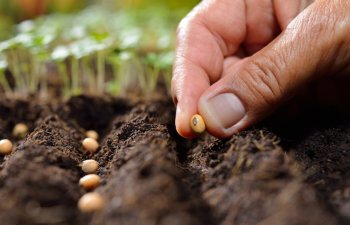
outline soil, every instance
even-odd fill
[[[128,99],[109,97],[76,96],[65,102],[38,103],[34,97],[26,100],[14,99],[0,99],[0,138],[9,138],[15,142],[17,148],[9,155],[0,157],[0,225],[26,225],[43,224],[66,225],[116,225],[120,224],[165,225],[194,225],[198,224],[219,225],[235,224],[240,225],[284,225],[350,224],[350,121],[334,112],[316,108],[302,114],[304,116],[282,123],[266,122],[225,140],[219,140],[206,134],[195,140],[185,140],[177,135],[174,125],[174,108],[171,100],[157,97],[147,100],[136,98]],[[101,211],[93,213],[81,213],[77,208],[77,201],[85,192],[78,184],[79,178],[84,175],[79,167],[80,161],[91,158],[98,160],[100,167],[97,174],[101,176],[103,182],[95,191],[101,194],[107,203]],[[99,140],[101,147],[96,154],[90,155],[83,150],[81,143],[85,130],[97,130],[101,136]],[[19,122],[25,122],[31,130],[22,141],[11,136],[12,127]]]

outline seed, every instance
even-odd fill
[[[90,175],[86,175],[80,179],[79,183],[84,189],[89,190],[96,188],[100,183],[100,177],[98,175],[94,174],[88,174]]]
[[[83,146],[85,150],[91,153],[92,153],[96,152],[99,147],[99,145],[97,141],[95,139],[91,138],[85,138],[82,143]]]
[[[0,154],[10,154],[12,152],[13,146],[11,141],[7,139],[2,139],[0,142]]]
[[[90,130],[85,133],[88,138],[92,138],[93,139],[98,140],[99,136],[97,132],[93,130]]]
[[[193,116],[192,116],[190,121],[190,125],[193,132],[197,134],[201,134],[205,131],[206,127],[205,123],[202,117],[198,114],[197,114]]]
[[[101,195],[95,192],[90,192],[92,193],[87,193],[85,194],[79,199],[78,204],[78,208],[83,212],[93,212],[101,210],[104,206],[105,204],[104,200]]]
[[[28,132],[28,126],[22,123],[19,123],[15,125],[13,129],[13,136],[20,138],[24,138]]]
[[[90,173],[95,173],[97,170],[99,166],[97,161],[90,159],[88,160],[84,160],[81,164],[82,171],[89,174]]]

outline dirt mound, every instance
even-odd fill
[[[4,99],[0,101],[0,138],[8,138],[15,141],[17,149],[7,156],[0,156],[1,169],[0,176],[0,224],[9,225],[44,224],[71,225],[88,224],[94,225],[135,224],[159,224],[163,225],[182,224],[245,224],[277,224],[350,224],[350,123],[333,123],[324,127],[317,126],[312,130],[296,136],[281,132],[269,126],[260,126],[234,136],[226,140],[221,140],[205,135],[196,140],[184,140],[177,135],[174,126],[174,108],[169,100],[154,100],[150,101],[118,99],[110,97],[99,98],[84,96],[77,96],[63,103],[40,104],[30,100],[8,100]],[[100,167],[97,173],[102,179],[102,184],[96,189],[106,201],[106,205],[99,213],[81,213],[77,208],[77,201],[85,192],[78,184],[80,178],[83,174],[79,166],[80,161],[91,158],[99,161]],[[100,137],[100,150],[93,156],[83,150],[81,143],[84,137],[84,132],[90,129],[98,130]],[[29,125],[30,131],[24,140],[16,140],[11,135],[12,127],[19,122],[24,122]]]

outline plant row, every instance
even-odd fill
[[[152,93],[155,89],[161,75],[164,81],[169,87],[173,59],[174,31],[177,23],[183,14],[182,10],[170,12],[168,8],[152,8],[111,12],[101,6],[93,6],[75,14],[54,14],[36,19],[22,22],[16,26],[16,33],[13,38],[0,42],[0,89],[8,96],[25,96],[38,93],[44,98],[48,96],[49,90],[53,82],[60,87],[61,93],[64,97],[85,93],[92,94],[99,94],[108,93],[116,95],[124,93],[128,90],[137,88],[144,93]]]

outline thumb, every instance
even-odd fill
[[[227,137],[257,122],[270,113],[280,104],[295,94],[301,88],[309,82],[323,76],[328,75],[346,67],[350,61],[349,50],[346,46],[350,44],[346,33],[349,28],[349,20],[346,12],[350,9],[350,4],[340,6],[328,1],[320,1],[313,4],[288,25],[286,29],[270,44],[254,55],[245,59],[224,71],[221,79],[206,90],[199,99],[198,109],[206,122],[207,128],[210,133],[218,137]]]

